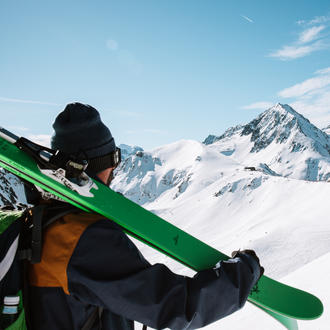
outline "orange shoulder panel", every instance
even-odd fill
[[[88,226],[103,218],[99,215],[83,213],[66,215],[45,229],[43,236],[42,254],[41,263],[30,265],[29,268],[29,281],[30,285],[40,287],[62,287],[66,294],[70,294],[68,289],[67,268],[68,264],[76,246],[81,236]]]

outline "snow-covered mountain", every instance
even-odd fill
[[[194,173],[198,172],[207,173],[207,167],[215,165],[219,161],[229,163],[229,167],[234,166],[235,162],[226,159],[219,153],[208,149],[200,143],[196,141],[188,141],[184,140],[158,148],[151,152],[140,152],[127,158],[118,168],[112,187],[117,190],[123,193],[132,200],[140,204],[144,204],[154,201],[161,195],[170,199],[177,199],[185,192],[190,183]],[[221,175],[220,171],[216,173],[208,173],[212,176],[206,180],[212,182]]]
[[[324,132],[328,135],[330,135],[330,125],[326,127],[323,129],[323,133]]]
[[[0,168],[0,206],[9,205],[13,205],[11,206],[17,205],[21,203],[26,204],[25,196],[22,184],[20,180],[18,178],[4,170],[5,169]]]
[[[230,129],[220,136],[209,135],[205,140],[204,144],[209,145],[216,150],[236,160],[240,163],[250,167],[256,167],[261,163],[265,164],[274,171],[280,175],[287,177],[312,181],[326,181],[330,179],[330,137],[324,132],[312,124],[304,117],[287,105],[278,104],[267,110],[255,119],[246,125],[240,125]]]
[[[287,105],[278,104],[264,112],[254,120],[245,125],[241,125],[228,129],[225,133],[218,137],[210,135],[202,144],[196,141],[181,141],[158,148],[150,152],[139,151],[126,158],[117,170],[117,174],[113,185],[114,189],[118,190],[137,203],[144,204],[156,201],[160,198],[168,201],[178,199],[184,192],[185,198],[196,193],[200,193],[203,189],[219,180],[224,181],[226,170],[229,174],[244,170],[257,171],[268,176],[276,176],[311,181],[330,181],[330,137],[312,124],[306,119]],[[221,190],[216,193],[221,195]]]
[[[134,155],[138,152],[142,152],[143,150],[144,149],[138,146],[132,146],[124,144],[120,144],[119,147],[121,150],[122,161],[123,160],[124,160],[129,157],[129,156]]]

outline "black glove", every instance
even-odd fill
[[[254,259],[257,263],[259,267],[260,271],[260,275],[258,281],[260,278],[264,273],[264,268],[260,265],[260,261],[254,250],[241,250],[243,251],[237,250],[239,251],[233,251],[232,254],[232,258],[239,257],[241,256],[239,255],[248,255]]]

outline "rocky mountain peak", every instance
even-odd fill
[[[132,146],[125,144],[120,144],[119,147],[121,150],[122,160],[124,160],[130,156],[134,155],[139,152],[143,152],[143,148],[142,148],[138,146]]]
[[[326,133],[318,128],[302,115],[295,111],[291,106],[278,103],[278,104],[262,113],[259,117],[247,125],[246,125],[241,135],[248,135],[252,132],[251,141],[255,142],[254,148],[250,152],[257,152],[271,144],[274,141],[281,144],[287,142],[289,138],[292,146],[291,151],[294,152],[303,150],[305,146],[302,145],[302,140],[306,137],[310,143],[312,149],[317,152],[326,157],[330,157],[330,140]]]
[[[298,130],[302,125],[310,124],[309,121],[300,115],[289,106],[278,103],[273,107],[265,111],[256,118],[246,125],[244,127],[241,133],[242,136],[247,135],[251,135],[251,142],[255,142],[251,152],[258,152],[267,147],[274,141],[277,143],[285,143],[294,131]],[[300,122],[304,120],[304,124]]]
[[[306,118],[300,114],[287,104],[283,104],[277,103],[276,105],[263,112],[256,118],[247,124],[230,128],[225,133],[220,136],[211,135],[206,138],[203,143],[208,145],[221,140],[227,139],[235,135],[246,136],[250,136],[250,141],[254,144],[249,152],[254,153],[264,150],[273,143],[282,144],[290,142],[291,146],[290,148],[292,152],[302,151],[307,147],[303,142],[306,136],[312,149],[317,152],[326,157],[330,157],[330,140],[326,132],[319,129]]]

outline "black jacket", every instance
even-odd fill
[[[100,321],[104,330],[117,330],[134,329],[133,319],[156,329],[194,329],[202,327],[236,311],[244,305],[251,290],[259,277],[259,265],[253,258],[245,254],[222,263],[217,272],[212,269],[199,272],[192,278],[175,274],[163,264],[150,265],[120,227],[111,221],[92,214],[81,213],[64,216],[48,227],[44,234],[43,250],[41,263],[29,266],[31,320],[33,330],[71,330],[80,329],[97,306],[105,308]],[[93,329],[99,329],[98,323]]]

